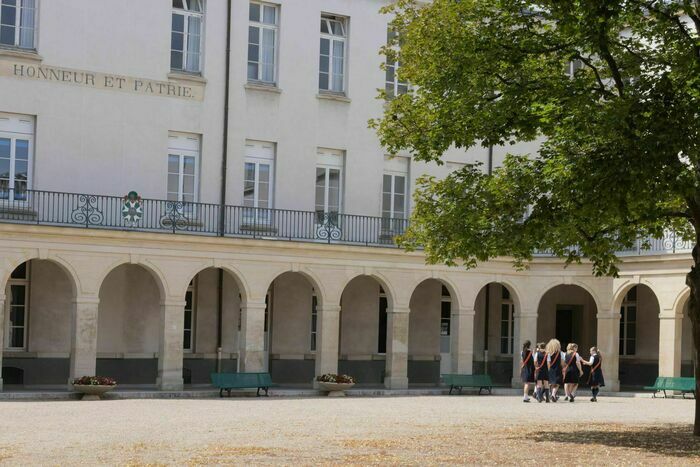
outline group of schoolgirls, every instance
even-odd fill
[[[534,396],[538,402],[557,402],[559,398],[559,388],[564,384],[565,400],[573,403],[577,396],[576,392],[583,373],[582,364],[591,367],[587,383],[590,387],[592,393],[591,402],[596,402],[600,387],[605,385],[601,366],[602,362],[602,356],[596,347],[591,347],[589,361],[584,360],[578,353],[578,345],[574,343],[568,343],[565,353],[561,349],[561,343],[556,339],[552,339],[547,343],[538,343],[535,350],[533,351],[529,340],[524,343],[521,355],[521,379],[524,385],[523,396],[523,402],[530,402],[529,390],[531,384],[535,383]]]

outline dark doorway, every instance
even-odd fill
[[[562,350],[565,350],[567,344],[573,342],[574,342],[574,312],[573,308],[565,307],[557,308],[556,313],[556,328],[555,330],[556,338],[561,342]]]

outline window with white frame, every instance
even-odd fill
[[[319,148],[317,151],[317,159],[315,189],[315,209],[320,223],[323,223],[324,217],[329,216],[333,217],[342,211],[342,199],[344,152],[339,150]]]
[[[190,283],[186,292],[185,297],[184,320],[183,349],[186,352],[194,352],[194,334],[196,299],[196,281],[194,278]]]
[[[320,32],[321,32],[320,43],[319,91],[326,91],[336,93],[345,93],[345,85],[347,46],[347,19],[340,17],[328,15],[321,15]]]
[[[501,298],[500,341],[500,354],[513,354],[514,348],[514,304],[509,291],[505,286],[501,286]]]
[[[246,142],[246,151],[244,167],[243,205],[248,208],[256,208],[245,212],[246,218],[254,217],[256,221],[269,221],[269,210],[273,207],[274,170],[275,144],[270,142],[250,141]]]
[[[636,338],[637,304],[637,287],[635,286],[628,291],[621,306],[620,319],[619,355],[624,356],[631,356],[636,354]]]
[[[29,309],[29,289],[30,285],[29,276],[29,262],[25,262],[14,270],[11,275],[6,287],[6,307],[5,314],[6,318],[5,333],[5,348],[8,350],[26,350],[27,346],[27,328]]]
[[[36,3],[37,0],[0,0],[0,45],[28,49],[33,49],[35,45]]]
[[[0,200],[19,201],[27,201],[28,194],[27,190],[31,188],[31,168],[33,152],[34,130],[34,118],[29,116],[12,114],[0,113]]]
[[[278,9],[276,5],[258,2],[250,2],[249,9],[248,52],[248,80],[268,84],[276,84],[276,57],[278,30]]]
[[[446,286],[442,286],[441,293],[441,318],[440,337],[441,353],[450,353],[451,320],[452,302],[450,294]]]
[[[197,201],[199,177],[200,141],[201,139],[199,135],[183,133],[169,132],[168,162],[167,195],[168,201],[174,201],[190,203]]]
[[[392,98],[405,93],[408,91],[408,83],[399,79],[398,72],[400,65],[400,61],[396,60],[388,56],[385,65],[385,89],[387,98]],[[392,29],[388,27],[387,34],[387,44],[390,45],[396,41],[397,33]],[[399,52],[396,49],[395,52]]]
[[[405,219],[407,215],[407,185],[409,166],[409,159],[405,157],[385,157],[385,168],[383,177],[382,192],[382,217],[386,219]]]
[[[171,58],[171,70],[195,73],[201,72],[201,60],[202,38],[204,15],[204,0],[173,0],[172,5]]]
[[[312,296],[311,317],[311,331],[310,338],[311,336],[310,347],[311,351],[317,351],[317,328],[318,320],[317,307],[318,301],[315,292]]]

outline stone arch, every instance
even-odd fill
[[[183,296],[186,292],[191,282],[202,272],[208,269],[221,269],[232,277],[241,295],[242,300],[246,300],[246,298],[250,296],[250,288],[244,275],[241,270],[230,265],[211,264],[206,266],[198,265],[194,269],[188,273],[185,280],[179,284],[170,286],[174,294],[177,297]]]
[[[58,265],[68,278],[71,286],[71,293],[73,297],[76,297],[81,289],[79,275],[71,263],[59,257],[42,257],[39,255],[26,255],[15,260],[8,261],[8,270],[0,270],[0,292],[4,292],[4,289],[13,271],[22,264],[33,260],[42,261],[47,261]]]
[[[396,297],[395,289],[389,280],[381,273],[373,272],[371,273],[361,273],[350,276],[344,283],[341,289],[341,298],[345,291],[352,282],[361,277],[368,277],[374,279],[383,289],[387,297],[389,307],[393,307],[395,303]]]
[[[454,305],[458,308],[464,305],[461,302],[462,298],[459,292],[459,288],[455,282],[449,277],[445,275],[425,275],[413,281],[409,287],[412,297],[418,287],[427,281],[434,280],[439,282],[447,288]]]
[[[124,259],[120,259],[115,261],[101,271],[96,281],[98,294],[102,287],[106,278],[115,270],[120,267],[126,265],[132,265],[139,266],[148,271],[155,282],[158,289],[161,301],[163,301],[170,296],[170,293],[167,281],[163,272],[153,265],[147,262],[141,261],[132,261]]]
[[[487,285],[494,284],[501,284],[508,290],[513,300],[516,312],[518,312],[523,309],[524,301],[524,296],[519,287],[511,278],[498,276],[499,277],[484,278],[480,279],[475,285],[474,290],[476,294],[471,301],[474,302],[477,300],[478,296]],[[470,303],[465,303],[467,307]]]

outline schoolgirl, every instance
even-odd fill
[[[530,384],[535,382],[534,377],[535,368],[533,358],[533,353],[531,350],[531,342],[528,340],[524,342],[521,354],[521,380],[524,386],[523,391],[523,402],[530,402],[529,393],[529,388]]]
[[[581,365],[581,359],[577,352],[578,346],[573,343],[567,344],[567,351],[564,358],[562,372],[565,386],[566,400],[573,403],[576,395],[576,390],[578,386],[579,380],[583,373]]]
[[[589,361],[583,361],[583,364],[591,367],[588,380],[592,394],[591,402],[597,402],[597,396],[601,386],[605,386],[605,384],[602,369],[602,357],[597,347],[591,347],[590,352],[590,357]]]
[[[547,364],[547,359],[546,346],[543,342],[538,344],[533,358],[534,362],[534,378],[536,383],[535,396],[538,402],[541,403],[544,399],[548,403],[550,402],[549,387],[549,378]]]
[[[565,354],[561,350],[561,343],[556,339],[551,339],[546,346],[548,373],[548,378],[551,391],[551,402],[558,402],[558,390],[563,381],[562,367],[562,363]]]

